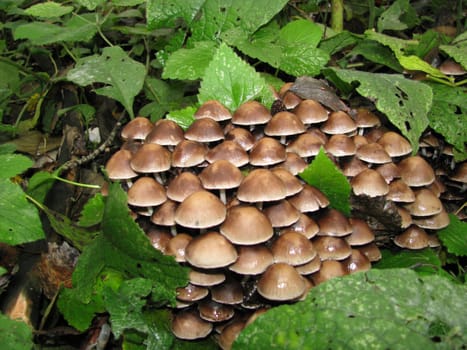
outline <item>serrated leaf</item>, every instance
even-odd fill
[[[276,68],[278,68],[291,75],[298,76],[305,75],[316,76],[329,60],[329,55],[324,51],[317,47],[323,34],[323,29],[319,26],[310,21],[304,20],[297,20],[289,23],[279,30],[277,25],[274,21],[259,30],[250,37],[244,32],[236,28],[226,33],[223,37],[227,42],[233,45],[246,54],[267,63]]]
[[[182,129],[186,130],[195,120],[194,115],[197,109],[197,108],[193,106],[190,106],[180,110],[171,111],[171,112],[167,114],[166,119],[171,120],[177,123]]]
[[[467,119],[467,101],[465,98],[465,91],[460,87],[447,86],[443,84],[431,83],[426,83],[432,88],[433,94],[433,105],[428,115],[430,127],[443,136],[449,144],[454,146],[454,159],[459,162],[467,159],[467,151],[464,146],[467,142],[467,128],[465,127]]]
[[[0,169],[0,179],[7,179],[19,174],[23,173],[25,171],[33,165],[33,161],[29,158],[25,156],[17,154],[0,154],[0,163],[2,166]]]
[[[75,68],[69,71],[66,78],[81,86],[86,86],[97,82],[105,84],[107,86],[95,90],[96,93],[112,98],[120,102],[125,108],[132,118],[134,117],[133,106],[134,97],[141,91],[146,74],[144,65],[131,59],[119,46],[105,47],[101,56],[92,56],[84,58],[78,61]]]
[[[412,27],[419,23],[419,19],[417,14],[414,9],[410,4],[408,0],[396,0],[382,13],[378,19],[377,26],[379,32],[386,30],[404,30]]]
[[[224,44],[221,44],[205,72],[199,90],[198,99],[201,104],[209,100],[217,100],[232,111],[238,108],[242,103],[257,98],[267,87],[265,81],[255,70],[239,57],[235,53],[231,48]]]
[[[15,40],[24,39],[29,39],[33,45],[43,45],[61,42],[89,42],[97,32],[97,28],[94,22],[90,21],[90,17],[85,15],[80,16],[74,16],[62,26],[43,22],[32,22],[19,25],[14,29],[13,33]]]
[[[401,131],[404,136],[408,138],[412,146],[414,155],[418,149],[418,141],[421,135],[428,125],[429,121],[427,116],[432,104],[432,100],[433,96],[432,91],[427,85],[420,82],[407,79],[401,75],[395,74],[381,74],[358,71],[334,69],[330,68],[339,78],[350,84],[357,81],[360,84],[355,88],[359,94],[375,102],[377,109],[386,115],[391,122]]]
[[[61,4],[51,1],[47,2],[33,5],[25,10],[25,13],[32,16],[43,18],[49,18],[60,17],[67,14],[72,12],[74,8],[71,6],[65,6]]]
[[[25,323],[20,321],[10,319],[9,317],[5,315],[0,313],[0,339],[2,339],[2,348],[10,350],[31,350],[34,346],[32,333],[32,329]]]
[[[10,245],[15,245],[34,241],[45,238],[40,219],[36,207],[27,200],[25,194],[18,185],[14,184],[9,179],[0,179],[0,209],[0,242],[6,243]]]
[[[192,0],[188,1],[184,0],[147,0],[146,9],[146,13],[148,28],[151,29],[164,28],[162,27],[172,28],[176,27],[180,19],[184,20],[186,25],[190,24],[198,13],[206,0]]]
[[[211,41],[196,42],[194,48],[188,49],[183,48],[172,53],[165,64],[162,76],[165,79],[196,80],[199,79],[204,75],[205,71],[213,57],[216,50],[216,43]]]
[[[467,286],[454,283],[450,280],[439,276],[420,276],[408,269],[391,269],[383,270],[373,269],[367,272],[331,279],[311,289],[305,301],[290,305],[279,306],[268,311],[247,327],[243,331],[234,343],[233,349],[253,348],[258,349],[309,349],[311,344],[313,349],[449,349],[460,348],[467,342],[467,319],[464,313],[464,308],[467,301]]]
[[[455,215],[449,213],[450,220],[450,224],[445,228],[439,231],[438,232],[438,236],[442,243],[447,249],[451,253],[457,256],[467,256],[467,223],[459,220]]]
[[[351,211],[350,204],[350,199],[351,187],[347,179],[331,160],[327,156],[322,147],[319,153],[307,168],[298,175],[309,184],[316,187],[327,196],[330,202],[330,206],[342,212],[349,217]]]
[[[104,198],[101,193],[97,193],[92,197],[90,198],[84,206],[82,210],[80,218],[78,224],[83,227],[89,227],[97,225],[101,223],[103,215],[104,209]]]

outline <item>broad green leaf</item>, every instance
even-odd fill
[[[403,30],[411,28],[419,23],[420,21],[416,12],[412,6],[410,5],[409,0],[395,0],[391,5],[391,6],[382,13],[378,19],[377,26],[379,32],[386,30]]]
[[[288,0],[277,0],[272,2],[268,0],[245,1],[239,0],[206,0],[203,6],[200,10],[200,17],[192,24],[192,34],[190,42],[208,40],[217,41],[222,37],[223,33],[235,28],[239,28],[247,34],[251,34],[267,23],[287,4]]]
[[[464,69],[467,69],[467,31],[464,31],[451,42],[450,45],[441,45],[439,49],[443,51],[463,66]]]
[[[0,242],[6,243],[10,245],[15,245],[34,241],[45,238],[40,219],[36,207],[27,200],[25,194],[18,185],[14,184],[9,179],[0,179],[0,209]]]
[[[141,4],[145,2],[147,0],[112,0],[112,4],[116,6],[133,6]]]
[[[0,313],[0,339],[2,339],[2,348],[10,350],[31,350],[34,346],[33,339],[32,330],[26,323],[19,321],[10,319],[9,317],[5,315]]]
[[[308,20],[297,20],[289,23],[279,30],[277,24],[273,22],[258,31],[250,37],[243,32],[237,29],[227,32],[223,38],[229,43],[248,55],[268,63],[273,67],[278,68],[291,75],[296,76],[307,75],[314,76],[320,73],[321,68],[329,61],[329,55],[325,52],[317,47],[323,34],[323,29],[319,26]]]
[[[368,60],[378,64],[382,64],[392,69],[393,71],[402,73],[403,69],[399,63],[393,52],[387,47],[375,41],[371,40],[363,40],[356,45],[349,53],[348,56],[360,55]]]
[[[438,231],[438,237],[449,252],[457,256],[467,256],[467,223],[459,220],[455,215],[449,213],[450,221],[450,225],[442,230]]]
[[[8,155],[14,152],[15,152],[16,148],[17,147],[13,144],[11,143],[3,143],[5,144],[0,144],[0,155]]]
[[[267,87],[263,78],[248,64],[235,54],[235,52],[225,44],[221,44],[205,72],[200,87],[198,97],[200,105],[208,100],[217,100],[232,111],[238,108],[242,103],[257,98]]]
[[[0,179],[7,179],[22,173],[33,165],[33,161],[28,157],[22,155],[16,154],[0,154],[0,162],[1,166],[0,171]]]
[[[144,65],[131,59],[119,46],[114,46],[105,48],[101,56],[92,56],[84,58],[78,61],[75,68],[69,71],[67,75],[67,79],[81,86],[86,86],[95,83],[102,83],[107,85],[94,91],[97,93],[112,98],[120,102],[125,108],[132,118],[134,117],[133,104],[134,98],[142,89],[146,73]]]
[[[98,6],[104,3],[106,1],[102,0],[76,0],[77,3],[81,5],[86,7],[89,10],[93,10]]]
[[[181,127],[185,130],[195,121],[194,115],[197,110],[197,108],[193,106],[190,106],[180,110],[171,111],[166,117],[166,119],[171,120],[175,122]]]
[[[430,127],[443,136],[449,144],[454,145],[454,157],[456,161],[462,161],[467,159],[467,151],[464,146],[467,142],[467,130],[466,126],[467,116],[467,101],[465,97],[465,91],[460,87],[447,86],[443,84],[432,83],[428,83],[433,92],[433,105],[428,115]]]
[[[103,215],[104,209],[104,198],[101,193],[97,193],[92,197],[90,198],[84,206],[82,210],[80,218],[78,224],[83,227],[89,227],[97,225],[101,223]]]
[[[206,0],[147,0],[146,11],[147,21],[149,29],[154,29],[167,27],[168,28],[173,28],[180,24],[180,18],[184,21],[186,25],[190,25],[199,12]]]
[[[243,331],[234,343],[233,349],[363,349],[460,349],[467,341],[467,319],[464,312],[467,301],[467,286],[455,283],[449,279],[434,275],[422,276],[408,269],[373,269],[369,271],[332,279],[311,289],[305,301],[290,305],[279,306],[268,311],[247,327]]]
[[[412,146],[414,154],[418,151],[418,141],[422,133],[428,125],[428,113],[432,105],[432,100],[433,96],[431,88],[420,82],[407,79],[401,75],[393,74],[379,74],[359,71],[331,69],[339,78],[350,84],[354,82],[359,83],[356,89],[359,94],[375,102],[377,109],[386,115],[391,122],[401,131],[404,136],[408,138]]]
[[[210,41],[196,42],[194,48],[188,49],[183,48],[171,54],[165,64],[162,76],[165,79],[196,80],[201,78],[204,74],[206,69],[211,61],[216,50],[216,46],[215,42]]]
[[[92,18],[88,15],[82,15],[80,16],[74,16],[62,26],[54,24],[42,22],[32,22],[19,25],[13,30],[14,40],[25,39],[29,39],[33,45],[43,45],[61,42],[89,42],[97,32],[97,28]]]
[[[358,43],[361,39],[358,38],[358,36],[348,31],[345,30],[335,35],[322,40],[319,44],[319,48],[324,51],[329,55],[332,55],[338,52],[347,47],[352,46]]]
[[[61,4],[51,1],[47,2],[33,5],[25,10],[25,13],[32,16],[43,18],[49,18],[60,17],[67,14],[72,12],[74,8],[71,6],[65,6]]]
[[[412,71],[421,71],[426,73],[434,77],[438,77],[439,78],[448,80],[448,77],[441,72],[436,68],[435,68],[428,63],[424,61],[420,58],[414,55],[407,56],[402,54],[397,54],[396,52],[396,56],[400,64],[406,69]]]
[[[19,68],[13,65],[6,62],[0,62],[0,88],[5,89],[3,93],[0,93],[0,97],[7,96],[6,94],[12,93],[18,90],[20,86],[20,77],[19,72],[20,72]]]
[[[382,259],[372,267],[379,269],[398,268],[410,268],[422,275],[437,274],[441,268],[441,261],[433,249],[424,249],[422,250],[401,251],[396,253],[392,253],[387,250],[382,250]]]
[[[54,183],[56,174],[57,175],[58,171],[51,173],[44,171],[38,171],[29,179],[28,184],[27,193],[33,198],[40,203],[45,203],[45,198],[48,192],[52,187]]]
[[[351,187],[347,179],[331,160],[328,157],[322,147],[319,153],[307,168],[302,172],[299,175],[305,182],[317,188],[326,195],[330,202],[330,206],[342,212],[349,217],[351,211],[350,204],[350,199]]]
[[[436,50],[440,44],[448,42],[448,39],[440,33],[434,30],[430,29],[420,35],[414,34],[414,39],[418,40],[418,45],[413,47],[409,46],[406,51],[409,53],[412,53],[419,57],[424,57],[428,55],[432,50]]]

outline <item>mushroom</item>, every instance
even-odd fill
[[[211,287],[210,289],[212,300],[222,304],[232,305],[239,304],[243,302],[243,291],[242,286],[238,280],[233,278],[228,278],[224,283]]]
[[[263,212],[268,218],[274,228],[279,227],[289,226],[295,223],[300,218],[301,212],[291,205],[288,201],[284,199],[275,204],[270,205],[263,209]]]
[[[200,271],[195,269],[191,269],[189,273],[189,277],[190,283],[194,285],[207,287],[217,285],[225,281],[226,277],[225,274],[218,272],[214,272]]]
[[[217,160],[211,164],[202,171],[199,176],[204,188],[210,190],[220,190],[220,198],[225,205],[226,201],[226,194],[225,190],[235,188],[239,186],[243,179],[243,176],[241,172],[235,165],[230,162],[226,160]]]
[[[297,232],[289,231],[278,237],[272,244],[271,249],[275,263],[286,263],[294,266],[296,265],[300,265],[310,262],[317,254],[317,253],[312,244],[306,237]]]
[[[285,263],[276,263],[269,266],[262,276],[260,278],[257,285],[257,290],[260,295],[269,300],[278,301],[282,301],[293,300],[299,297],[304,293],[306,286],[303,278],[295,269],[295,268]]]
[[[213,327],[211,323],[204,320],[200,318],[198,313],[191,309],[186,309],[188,310],[183,310],[175,314],[172,320],[171,329],[174,335],[179,339],[192,340],[207,337],[211,332]]]
[[[224,135],[223,131],[218,122],[212,119],[208,118],[202,118],[194,121],[185,132],[184,137],[189,140],[207,144],[212,142],[219,141],[224,139]]]
[[[246,129],[239,127],[234,127],[228,131],[225,136],[225,140],[228,141],[234,141],[240,145],[245,151],[249,151],[253,146],[255,142],[255,139],[253,135]]]
[[[209,293],[209,290],[206,288],[201,286],[197,286],[189,283],[184,287],[180,287],[176,289],[177,297],[178,300],[186,302],[191,302],[198,301],[205,298]]]
[[[249,126],[251,132],[255,125],[266,124],[272,117],[270,113],[267,108],[260,103],[256,101],[247,101],[238,107],[234,113],[232,117],[232,123],[235,125]]]
[[[368,129],[380,126],[381,122],[379,118],[372,112],[369,109],[362,107],[356,109],[355,118],[355,122],[357,126],[359,135],[363,135],[365,129]]]
[[[433,169],[422,157],[418,156],[411,156],[404,159],[397,164],[400,170],[401,178],[408,186],[413,187],[418,187],[425,186],[429,185],[435,181],[435,175]]]
[[[150,133],[154,126],[152,122],[146,117],[138,116],[133,119],[122,128],[121,135],[122,140],[144,140],[149,133]]]
[[[311,185],[305,184],[302,190],[297,194],[291,197],[287,200],[296,208],[303,213],[308,212],[313,212],[317,211],[321,208],[327,207],[330,203],[326,196],[320,191],[316,188]]]
[[[175,211],[178,205],[174,200],[168,199],[154,211],[151,217],[151,222],[157,225],[170,227],[171,234],[175,236],[177,232],[176,228],[175,217]]]
[[[276,164],[285,161],[286,157],[286,150],[284,146],[275,139],[270,137],[264,137],[257,141],[250,151],[249,156],[250,164],[256,166],[268,166]]]
[[[313,237],[318,234],[319,230],[319,228],[317,224],[313,219],[306,215],[307,214],[302,213],[300,216],[299,220],[292,225],[287,228],[281,230],[279,234],[283,234],[288,231],[292,231],[297,232],[303,235],[307,238],[309,239]]]
[[[134,171],[145,174],[152,173],[156,179],[160,184],[164,184],[164,180],[160,174],[170,169],[171,165],[171,155],[169,151],[165,148],[157,144],[147,143],[141,146],[131,158],[130,165]]]
[[[210,163],[220,160],[226,160],[232,163],[237,167],[241,167],[249,163],[249,158],[248,154],[238,143],[234,141],[230,141],[226,140],[212,148],[206,153],[206,160]]]
[[[286,154],[286,158],[284,162],[278,164],[277,167],[279,167],[284,168],[290,172],[291,174],[296,175],[303,171],[307,166],[307,164],[304,159],[300,157],[297,153],[287,151]]]
[[[183,140],[176,146],[172,154],[172,164],[174,167],[185,168],[196,166],[204,162],[207,151],[207,147],[201,143],[195,141],[189,140]]]
[[[235,262],[238,256],[234,246],[223,236],[217,232],[212,231],[210,232],[204,233],[192,239],[188,245],[186,246],[185,253],[186,260],[193,266],[205,269],[213,269],[227,266]]]
[[[303,189],[303,185],[297,177],[293,175],[290,171],[285,168],[281,167],[276,167],[278,168],[273,168],[271,171],[283,181],[286,187],[286,196],[290,196],[294,195],[298,193]]]
[[[345,239],[339,237],[327,236],[318,236],[313,239],[313,244],[318,253],[319,256],[322,261],[327,260],[342,260],[350,256],[351,252],[351,248]]]
[[[269,136],[276,136],[280,137],[280,143],[285,145],[287,136],[297,135],[305,132],[305,127],[299,117],[294,114],[286,111],[282,111],[275,114],[269,121],[264,129],[264,133]]]
[[[346,135],[336,134],[337,135],[332,135],[324,146],[325,150],[332,155],[336,157],[340,157],[353,156],[356,152],[356,147],[353,139]]]
[[[208,118],[218,122],[229,120],[233,117],[232,116],[229,110],[217,100],[208,100],[203,103],[194,114],[194,119]]]
[[[373,232],[369,226],[364,220],[356,218],[350,218],[349,221],[352,227],[352,233],[344,238],[350,246],[359,246],[367,244],[373,242],[375,238],[375,236]]]
[[[359,147],[356,152],[356,157],[361,160],[370,164],[383,164],[392,162],[392,160],[388,153],[384,149],[380,144],[376,143],[367,143],[369,144],[364,144]]]
[[[335,260],[327,260],[323,261],[319,270],[311,275],[312,282],[316,285],[318,285],[324,282],[333,278],[343,276],[348,274],[347,269],[343,263]]]
[[[244,328],[246,324],[243,320],[237,320],[231,323],[230,323],[223,328],[220,334],[217,339],[219,347],[223,350],[230,350],[232,347],[233,342],[234,342],[240,333]]]
[[[172,237],[168,243],[166,250],[166,254],[174,257],[177,262],[185,262],[186,260],[185,256],[187,246],[193,238],[189,235],[185,233],[179,233]]]
[[[342,262],[346,268],[348,273],[353,273],[357,272],[368,271],[371,267],[371,263],[369,259],[365,254],[360,251],[356,249],[352,249],[351,254],[349,257],[342,261]]]
[[[431,216],[439,213],[443,210],[443,206],[441,202],[437,196],[431,191],[429,189],[423,188],[415,192],[415,201],[412,202],[405,205],[405,208],[408,209],[411,215],[421,217],[427,216]]]
[[[328,119],[328,113],[326,109],[318,102],[314,100],[309,99],[305,99],[298,104],[293,110],[296,116],[299,117],[303,124],[309,126],[307,125],[322,123]]]
[[[113,154],[106,164],[105,168],[109,179],[114,180],[128,180],[138,176],[138,174],[134,171],[130,165],[130,162],[132,157],[132,153],[127,150],[120,150]]]
[[[346,113],[342,111],[336,111],[329,114],[328,118],[320,128],[324,133],[333,135],[336,134],[345,134],[349,135],[354,133],[357,129],[357,125],[350,116]]]
[[[257,275],[263,273],[273,262],[273,256],[270,250],[264,245],[258,244],[259,245],[245,246],[238,246],[238,257],[237,261],[233,264],[229,266],[229,270],[242,275]]]
[[[244,178],[237,191],[237,198],[241,201],[249,203],[257,203],[258,207],[262,208],[262,202],[275,201],[283,199],[287,196],[286,187],[283,181],[271,171],[266,169],[254,169]]]
[[[320,229],[318,235],[325,236],[329,236],[340,237],[349,235],[353,230],[352,226],[347,218],[339,211],[331,208],[326,210],[324,214],[318,219],[318,225]]]
[[[190,172],[182,172],[170,181],[167,187],[167,197],[172,200],[176,202],[183,202],[187,197],[195,192],[200,191],[204,189],[201,181],[198,176]]]
[[[377,143],[382,146],[389,156],[393,158],[404,156],[409,154],[413,151],[411,145],[408,140],[404,138],[404,137],[397,133],[392,131],[387,131],[378,139]]]
[[[301,265],[295,266],[296,269],[299,274],[304,275],[309,275],[316,272],[320,269],[321,265],[321,260],[318,254],[316,254],[316,256],[310,261],[306,263]]]
[[[171,120],[167,119],[159,119],[155,124],[151,132],[147,135],[145,139],[145,143],[154,143],[158,144],[162,146],[167,146],[170,151],[173,151],[173,147],[174,147],[184,139],[184,133],[182,128],[178,124]]]
[[[429,237],[425,231],[425,230],[415,225],[411,225],[408,229],[394,238],[394,243],[398,246],[402,248],[413,249],[421,249],[425,248],[429,246]]]
[[[354,194],[358,196],[363,195],[370,197],[374,197],[386,195],[389,191],[389,187],[382,175],[375,170],[370,169],[366,169],[361,172],[352,178],[350,182],[353,190]]]
[[[232,306],[219,303],[212,300],[206,300],[198,303],[198,310],[201,318],[207,321],[212,322],[220,322],[225,321],[230,319],[234,316],[235,312],[234,308]]]
[[[165,202],[167,198],[164,187],[153,178],[145,176],[137,179],[131,187],[127,192],[128,204],[135,206],[142,207],[150,207],[157,206]]]

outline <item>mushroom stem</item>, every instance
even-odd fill
[[[172,236],[176,236],[177,234],[177,229],[175,224],[171,226],[170,227],[170,232]]]
[[[284,145],[286,145],[286,135],[282,135],[280,138],[280,143]]]
[[[154,173],[154,178],[162,185],[166,184],[165,183],[165,177],[163,173]]]
[[[220,189],[220,199],[224,205],[225,203],[226,205],[227,200],[226,202],[226,193],[225,189]]]

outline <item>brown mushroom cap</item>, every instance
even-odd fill
[[[245,151],[249,151],[253,146],[255,143],[255,138],[248,130],[241,127],[234,127],[228,131],[225,136],[225,140],[234,141],[240,145]]]
[[[217,340],[219,345],[222,350],[230,350],[232,347],[233,342],[234,342],[240,333],[245,327],[246,323],[241,320],[237,320],[225,326],[222,330]]]
[[[200,173],[199,178],[202,183],[204,188],[209,189],[229,189],[238,187],[243,180],[243,176],[241,172],[235,165],[230,162],[226,160],[217,160],[208,166]]]
[[[370,197],[374,197],[386,195],[389,191],[389,187],[382,175],[375,170],[371,169],[366,169],[361,172],[352,178],[350,182],[355,195],[365,195]]]
[[[196,141],[202,143],[207,143],[217,141],[224,139],[224,134],[222,129],[218,122],[212,119],[208,118],[196,119],[185,132],[184,137],[189,140]]]
[[[363,107],[359,107],[361,108],[357,108],[355,115],[355,122],[358,128],[372,128],[381,125],[381,122],[379,118],[372,112],[368,109]]]
[[[286,111],[282,111],[275,114],[269,121],[264,129],[264,133],[269,136],[286,136],[297,135],[305,132],[305,127],[299,117],[294,114]]]
[[[174,167],[178,167],[182,168],[195,166],[200,164],[205,161],[205,157],[207,152],[207,147],[203,144],[195,141],[189,140],[183,140],[176,146],[172,154],[172,164]]]
[[[322,261],[327,260],[342,260],[348,257],[351,253],[351,248],[345,239],[337,237],[327,236],[318,236],[313,239],[313,244],[319,255]]]
[[[167,245],[166,250],[166,254],[175,257],[176,262],[185,262],[186,260],[185,255],[186,247],[190,242],[193,238],[189,235],[184,233],[178,233],[177,235],[171,238]]]
[[[288,200],[292,205],[303,213],[306,212],[314,212],[329,205],[329,201],[325,195],[320,191],[316,188],[310,185],[305,184],[302,190],[297,194],[293,196],[288,198]]]
[[[317,235],[319,231],[319,228],[316,222],[311,218],[305,214],[302,213],[298,221],[289,227],[282,230],[281,230],[280,234],[282,234],[288,231],[292,231],[297,232],[303,235],[307,238],[309,239]]]
[[[238,143],[234,141],[230,141],[226,140],[212,148],[206,153],[206,160],[211,163],[212,163],[218,160],[226,160],[232,163],[237,167],[241,167],[249,163],[249,157],[247,153]]]
[[[182,128],[178,124],[171,120],[167,119],[159,119],[155,124],[153,128],[150,133],[146,136],[145,141],[147,143],[154,143],[158,144],[162,146],[175,146],[179,143],[184,139],[184,133]]]
[[[293,112],[299,117],[303,124],[314,124],[323,122],[328,119],[328,113],[326,109],[318,102],[314,100],[307,99],[302,101],[294,108]]]
[[[396,178],[400,178],[400,171],[397,165],[396,164],[391,162],[392,163],[386,163],[377,167],[376,170],[377,171],[381,174],[387,183],[389,184]]]
[[[217,285],[225,281],[226,277],[225,274],[218,272],[212,272],[202,271],[191,269],[189,273],[189,279],[191,284],[199,286],[204,286],[204,287]]]
[[[331,112],[328,117],[327,121],[321,126],[321,130],[327,134],[347,134],[352,133],[357,130],[357,125],[350,116],[346,113],[342,111],[338,111],[334,112]]]
[[[380,260],[382,256],[380,251],[375,242],[373,242],[360,246],[354,247],[366,256],[370,261],[371,262],[375,262]]]
[[[324,147],[327,152],[336,157],[351,156],[355,154],[356,150],[356,146],[352,138],[346,135],[342,134],[337,134],[331,136],[327,142]]]
[[[409,210],[410,214],[414,216],[429,216],[437,214],[441,212],[443,208],[442,204],[438,197],[429,189],[423,188],[415,192],[415,201],[406,205],[405,208]]]
[[[368,257],[357,249],[352,249],[351,255],[349,257],[342,261],[342,262],[345,266],[348,272],[348,273],[352,273],[364,271],[368,271],[371,267],[371,263]]]
[[[243,302],[243,290],[242,286],[238,280],[233,278],[230,278],[221,284],[214,286],[210,288],[212,300],[222,304],[226,304],[230,305],[239,304]]]
[[[450,219],[448,214],[444,209],[439,213],[431,216],[423,217],[413,218],[413,223],[418,226],[424,229],[437,230],[444,228],[448,226],[450,222]]]
[[[354,156],[351,159],[343,161],[341,167],[343,174],[348,177],[353,177],[357,175],[364,170],[368,169],[368,164],[365,163]]]
[[[397,202],[405,202],[407,203],[415,201],[415,195],[413,191],[404,181],[400,180],[395,180],[389,184],[389,191],[386,196],[387,199]]]
[[[122,149],[113,154],[106,164],[105,167],[108,175],[111,180],[119,180],[130,179],[139,175],[131,168],[130,163],[132,157],[132,153],[130,151]]]
[[[435,176],[434,172],[432,168],[422,157],[418,156],[411,156],[406,158],[399,162],[398,166],[400,170],[401,177],[404,182],[411,187],[417,187],[429,185],[435,180]]]
[[[198,286],[188,283],[188,285],[184,287],[180,287],[176,289],[177,297],[177,299],[186,302],[192,302],[200,300],[204,298],[209,294],[209,290],[207,288],[200,286]]]
[[[195,192],[203,190],[203,186],[199,177],[192,173],[188,172],[182,172],[172,179],[167,187],[167,197],[174,201],[178,202],[182,202],[190,195]]]
[[[412,149],[411,145],[408,140],[401,135],[397,133],[392,131],[387,131],[378,139],[377,143],[380,144],[389,155],[391,157],[398,157],[406,155],[411,153]]]
[[[238,257],[237,261],[233,264],[229,266],[229,270],[244,275],[257,275],[263,273],[273,262],[273,256],[270,250],[266,246],[262,245],[256,245],[252,246],[242,246],[238,247]]]
[[[344,264],[341,262],[333,260],[327,260],[322,262],[321,266],[319,271],[315,272],[311,277],[315,285],[318,285],[330,279],[337,277],[343,276],[347,274],[347,270]]]
[[[407,209],[401,207],[397,207],[397,212],[401,219],[401,223],[400,227],[402,228],[406,228],[410,226],[413,223],[411,214],[410,213]]]
[[[388,153],[384,149],[380,144],[376,143],[369,143],[360,146],[356,152],[356,156],[361,160],[368,163],[379,164],[390,163],[392,160]]]
[[[306,287],[303,279],[293,266],[283,263],[276,263],[269,266],[259,280],[257,286],[258,293],[265,298],[269,300],[282,301],[295,299],[301,296],[304,292]]]
[[[226,216],[226,207],[217,196],[207,191],[202,190],[193,193],[186,198],[177,208],[175,214],[175,222],[182,226],[190,228],[197,228],[201,229],[215,226],[223,222]]]
[[[237,257],[238,256],[234,246],[223,236],[216,232],[207,232],[192,239],[185,249],[185,256],[187,261],[193,266],[200,268],[210,269],[224,267],[229,265],[236,261]]]
[[[353,228],[349,221],[342,213],[335,209],[328,209],[318,220],[318,225],[320,229],[318,235],[322,235],[340,237],[348,235],[352,232]]]
[[[272,201],[284,199],[287,196],[286,187],[283,181],[271,171],[266,169],[255,169],[248,174],[243,180],[238,189],[237,194],[237,198],[241,201],[250,203]]]
[[[344,239],[352,246],[360,246],[374,241],[375,237],[374,233],[369,226],[366,221],[356,218],[350,218],[349,221],[352,226],[352,233]]]
[[[220,322],[225,321],[230,319],[234,316],[235,312],[234,308],[232,306],[218,303],[212,300],[206,300],[198,303],[198,310],[201,318],[207,321],[212,322]]]
[[[323,140],[316,135],[308,132],[298,136],[295,140],[291,141],[286,147],[286,151],[295,153],[303,158],[314,156],[318,154],[320,149],[324,144]]]
[[[303,186],[303,185],[297,177],[293,175],[290,171],[285,168],[281,167],[276,168],[272,169],[272,172],[281,179],[284,183],[286,187],[286,194],[287,196],[291,196],[298,193],[302,190]]]
[[[164,254],[166,254],[166,252],[168,244],[172,237],[172,236],[168,231],[152,228],[151,227],[146,234],[150,241],[152,246],[156,249],[160,251]]]
[[[308,275],[316,272],[320,269],[321,265],[321,260],[318,254],[316,254],[316,256],[310,261],[306,263],[301,265],[295,266],[296,269],[299,274],[304,275]]]
[[[284,199],[275,204],[271,205],[263,209],[263,213],[267,216],[273,227],[280,227],[289,226],[295,223],[300,218],[301,212]]]
[[[425,231],[425,230],[415,225],[411,225],[408,229],[394,238],[394,243],[398,246],[402,248],[413,249],[421,249],[425,248],[429,246],[429,237]]]
[[[441,63],[441,64],[438,68],[441,72],[447,75],[458,76],[464,75],[467,73],[465,69],[463,68],[461,64],[458,63],[451,59],[448,59]]]
[[[211,332],[213,327],[211,323],[204,320],[200,318],[198,313],[190,309],[180,311],[173,317],[171,328],[173,333],[177,338],[181,339],[192,340],[206,337]]]
[[[231,119],[232,116],[229,110],[217,100],[208,100],[201,105],[195,113],[194,116],[195,119],[208,118],[217,121],[217,122]]]
[[[253,126],[251,125],[263,124],[267,123],[272,117],[270,113],[267,108],[260,103],[256,101],[248,101],[239,106],[237,110],[234,113],[232,119],[232,123],[236,125]]]
[[[167,198],[164,187],[153,178],[151,177],[139,177],[130,188],[127,193],[128,197],[128,204],[142,207],[157,206],[165,202]]]
[[[146,143],[141,146],[132,157],[130,164],[133,170],[137,172],[144,173],[154,173],[163,172],[169,170],[171,166],[171,155],[169,151],[161,145],[155,144]]]
[[[129,122],[123,127],[121,132],[121,136],[123,140],[144,140],[149,133],[150,133],[154,126],[152,122],[148,118],[139,116]]]
[[[250,151],[249,156],[250,164],[257,166],[267,166],[276,164],[282,162],[286,160],[286,149],[280,142],[273,138],[269,137],[264,137],[257,141]]]
[[[274,242],[271,247],[275,263],[286,263],[292,265],[302,265],[312,260],[317,254],[317,253],[312,244],[306,237],[299,233],[291,231],[288,231],[277,238]]]
[[[255,207],[251,206],[234,206],[229,209],[225,220],[220,227],[220,232],[230,241],[235,244],[248,245],[253,245],[267,241],[273,236],[273,229],[271,224],[266,215]]]
[[[467,162],[464,161],[456,166],[454,173],[447,177],[451,180],[462,183],[467,183]]]

